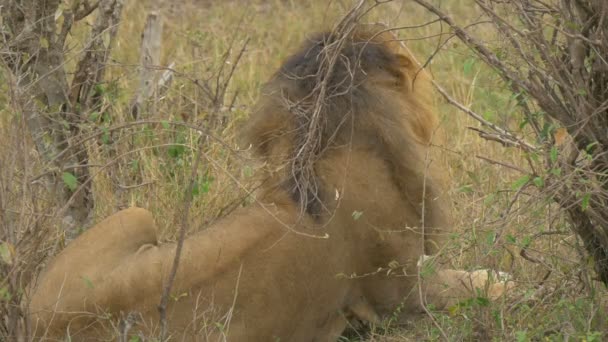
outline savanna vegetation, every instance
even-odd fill
[[[2,68],[0,72],[0,186],[0,334],[6,341],[25,336],[27,288],[45,263],[81,231],[121,208],[136,205],[153,211],[164,242],[177,240],[181,227],[193,231],[252,201],[258,182],[255,176],[258,167],[248,152],[237,148],[238,130],[260,93],[260,86],[300,42],[313,32],[331,28],[353,5],[347,1],[129,1],[100,1],[114,6],[103,31],[94,32],[99,12],[86,1],[58,2],[48,17],[60,32],[67,21],[73,21],[64,37],[61,63],[39,74],[20,73],[33,58],[33,51],[48,51],[56,43],[38,35],[21,46],[23,35],[14,35],[18,26],[7,13],[27,1],[2,1]],[[517,287],[499,300],[490,300],[482,294],[442,312],[428,306],[428,315],[403,326],[390,319],[360,334],[352,333],[344,341],[474,340],[543,341],[602,341],[608,329],[608,300],[602,268],[606,233],[602,231],[606,197],[605,78],[583,76],[573,87],[568,76],[558,80],[551,72],[572,40],[582,40],[581,60],[563,59],[562,64],[578,62],[588,75],[605,75],[606,37],[588,33],[606,26],[608,7],[589,0],[563,17],[532,1],[461,1],[378,1],[364,20],[388,24],[429,70],[444,95],[435,94],[442,126],[432,152],[444,160],[455,230],[437,260],[445,267],[470,270],[481,267],[509,272]],[[142,77],[140,40],[149,13],[154,10],[163,24],[159,63],[153,67],[153,89],[141,99]],[[65,78],[77,91],[63,95],[74,106],[68,111],[59,99],[54,103],[40,81],[59,68],[65,71]],[[96,60],[95,78],[85,77],[79,68],[84,57]],[[569,114],[587,112],[593,129],[575,125],[581,118]],[[578,21],[586,8],[606,11],[593,23],[593,11]],[[45,117],[37,128],[30,123],[33,114]],[[95,82],[71,84],[78,76]],[[542,93],[550,94],[547,102],[537,101]],[[78,120],[61,113],[78,113]],[[563,108],[562,117],[550,109]]]

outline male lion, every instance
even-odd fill
[[[351,318],[376,323],[400,307],[402,316],[420,312],[422,297],[439,308],[451,298],[466,295],[475,287],[485,288],[487,273],[448,270],[425,276],[425,284],[418,288],[418,259],[437,250],[439,234],[450,226],[442,198],[440,182],[427,167],[427,148],[437,123],[429,99],[428,78],[410,54],[392,36],[375,27],[359,26],[347,37],[324,33],[309,41],[281,67],[264,88],[265,92],[244,129],[245,139],[267,166],[267,180],[256,204],[238,210],[212,226],[186,238],[167,313],[171,338],[176,340],[285,341],[328,341],[338,339]],[[30,312],[32,325],[38,338],[59,338],[69,333],[72,340],[113,339],[123,328],[111,325],[122,315],[136,317],[137,323],[128,333],[150,335],[158,332],[157,306],[175,254],[176,243],[157,244],[156,229],[150,212],[134,208],[119,212],[82,234],[57,255],[41,276],[31,298]],[[503,292],[505,284],[497,283],[488,288],[492,297]]]

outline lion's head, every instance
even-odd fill
[[[434,228],[445,228],[447,219],[443,202],[440,198],[441,170],[436,164],[429,167],[428,148],[438,125],[431,98],[431,78],[402,43],[389,31],[380,25],[359,25],[350,34],[322,33],[308,39],[298,52],[288,58],[263,89],[263,95],[244,129],[244,139],[267,164],[271,181],[275,187],[287,190],[303,211],[320,219],[331,216],[332,208],[329,199],[336,197],[337,184],[325,184],[321,161],[337,148],[351,146],[354,150],[364,148],[386,163],[396,186],[414,207],[419,221],[425,221],[429,237]],[[435,243],[428,243],[429,254],[436,250]],[[357,165],[359,172],[366,172],[365,165]]]

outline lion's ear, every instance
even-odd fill
[[[392,86],[403,91],[407,92],[411,91],[411,84],[416,76],[416,67],[414,63],[408,56],[401,54],[393,54],[392,59],[391,65],[384,66],[384,70],[388,72],[392,78],[391,85]]]
[[[402,54],[396,54],[396,59],[398,63],[401,68],[407,69],[411,68],[414,64],[410,58],[409,57]]]
[[[431,93],[430,85],[432,84],[432,78],[428,71],[422,67],[416,59],[406,50],[402,50],[394,55],[396,69],[398,69],[398,78],[400,81],[399,86],[407,93],[412,94],[416,94],[416,97],[422,97],[418,100],[428,101]]]

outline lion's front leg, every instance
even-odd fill
[[[459,302],[466,299],[484,296],[492,300],[498,299],[515,286],[514,282],[508,279],[508,274],[487,269],[472,271],[446,269],[437,271],[433,274],[423,278],[423,287],[426,303],[431,304],[438,309],[443,309],[455,305]]]

